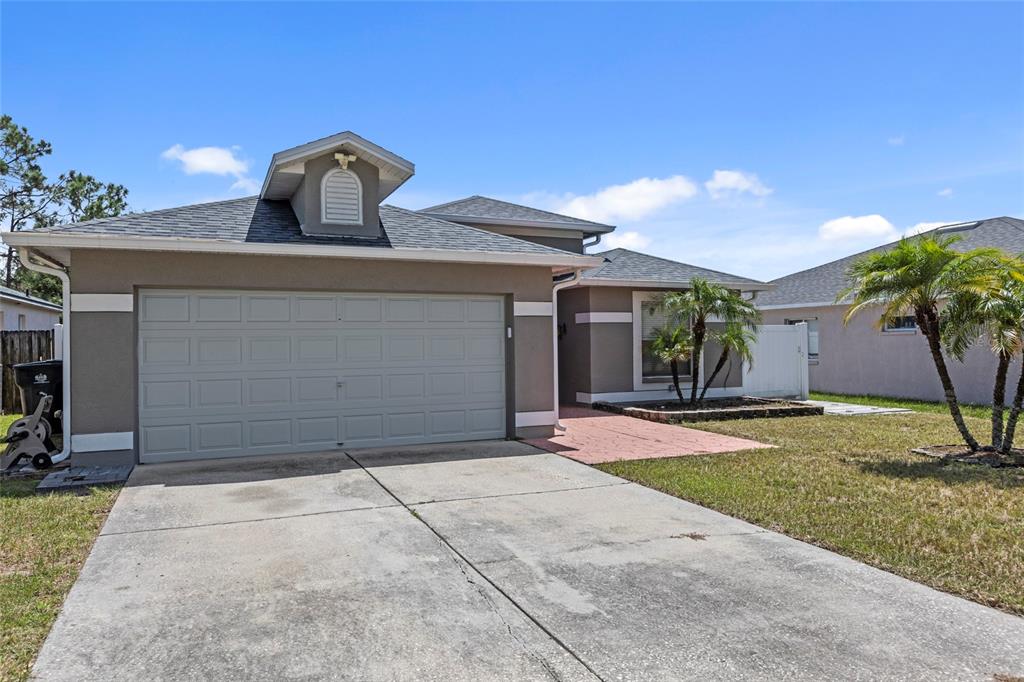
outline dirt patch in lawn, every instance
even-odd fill
[[[995,467],[1024,467],[1024,450],[1013,448],[1008,455],[1004,455],[994,450],[988,449],[983,449],[976,452],[972,452],[962,444],[953,445],[943,445],[925,446],[912,449],[911,453],[929,456],[949,462],[985,465]]]
[[[710,400],[705,401],[694,407],[674,401],[664,401],[620,404],[596,403],[593,408],[648,420],[667,423],[686,423],[742,419],[821,415],[825,411],[822,406],[787,400],[746,397],[736,397]]]

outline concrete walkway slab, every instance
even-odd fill
[[[564,433],[545,439],[531,439],[526,442],[539,448],[562,455],[586,464],[597,464],[618,461],[711,454],[773,447],[759,442],[674,425],[666,424],[576,406],[562,406],[560,410],[560,421],[566,428]]]
[[[812,405],[823,406],[825,414],[829,415],[852,416],[909,413],[913,411],[905,408],[874,406],[852,403],[829,401],[811,400],[801,401]]]
[[[36,663],[34,680],[271,680],[294,679],[389,680],[612,680],[685,679],[719,680],[920,679],[992,680],[994,675],[1024,676],[1024,620],[969,602],[519,443],[482,443],[320,456],[141,466],[113,510]],[[292,500],[286,508],[263,501],[279,496]]]

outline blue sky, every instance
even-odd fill
[[[348,128],[417,163],[417,174],[388,201],[415,209],[473,193],[520,201],[620,225],[610,243],[767,280],[895,238],[918,225],[1005,215],[1024,216],[1024,3],[799,4],[532,4],[2,3],[0,98],[3,111],[55,146],[48,170],[72,168],[127,185],[132,209],[144,210],[251,194],[274,151]]]

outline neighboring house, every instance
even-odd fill
[[[567,399],[636,395],[633,365],[640,362],[641,384],[664,390],[664,373],[651,368],[642,347],[643,325],[651,322],[636,302],[654,290],[685,287],[694,274],[706,275],[748,291],[767,288],[765,284],[620,250],[593,257],[582,252],[614,227],[476,196],[415,212],[380,203],[415,173],[410,162],[348,131],[274,154],[258,197],[181,207],[5,235],[29,266],[64,277],[70,311],[71,444],[78,461],[160,461],[325,449],[551,435],[556,419],[554,295],[564,287],[562,355],[571,359],[564,381]],[[733,373],[724,383],[743,384]]]
[[[62,307],[42,298],[35,297],[13,289],[0,286],[0,331],[53,330],[54,326],[61,321]]]
[[[810,385],[812,390],[849,394],[867,394],[941,401],[943,392],[925,341],[910,316],[888,321],[880,330],[877,325],[878,314],[866,309],[844,326],[847,305],[835,301],[847,285],[847,271],[851,264],[862,255],[891,248],[887,245],[773,280],[774,289],[759,297],[758,302],[767,324],[807,323],[809,332]],[[925,234],[939,236],[958,235],[962,239],[954,248],[964,250],[980,247],[995,247],[1013,255],[1024,253],[1024,220],[1008,217],[996,218],[941,227]],[[996,365],[995,358],[982,341],[971,349],[963,363],[951,359],[949,366],[960,400],[972,403],[991,403]],[[1015,363],[1011,376],[1015,376],[1020,363]]]

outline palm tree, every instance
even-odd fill
[[[759,321],[760,315],[753,303],[743,298],[739,293],[719,284],[712,283],[702,278],[696,277],[691,280],[689,289],[677,292],[668,292],[656,298],[651,307],[663,310],[672,324],[683,326],[689,324],[692,341],[692,375],[690,402],[691,407],[697,404],[698,381],[703,347],[709,335],[708,324],[711,319],[725,323],[738,322],[752,326]]]
[[[1004,433],[1001,451],[1004,455],[1009,455],[1013,447],[1016,427],[1020,413],[1024,404],[1024,367],[1022,367],[1011,409],[1008,416]]]
[[[681,404],[684,400],[679,381],[679,363],[688,361],[693,355],[692,338],[688,330],[684,325],[670,324],[654,330],[651,340],[651,350],[658,359],[668,364],[670,368],[674,388]]]
[[[713,333],[713,338],[721,345],[722,349],[717,362],[710,376],[705,382],[697,402],[702,402],[708,389],[712,384],[731,356],[734,355],[751,367],[753,362],[752,346],[756,341],[756,327],[735,321],[726,324],[725,328],[720,331]]]
[[[960,294],[974,294],[983,296],[999,287],[998,271],[1003,257],[998,249],[981,248],[961,253],[951,247],[961,239],[955,236],[903,239],[891,249],[867,254],[855,261],[847,273],[850,285],[836,297],[838,302],[852,295],[852,303],[844,319],[845,323],[867,309],[881,309],[878,325],[884,324],[886,320],[911,312],[927,343],[940,380],[951,415],[964,441],[973,452],[980,448],[964,421],[942,351],[940,328],[940,303]]]
[[[1011,363],[1024,349],[1024,284],[1017,277],[1024,265],[1019,259],[1007,259],[1005,270],[1001,273],[998,289],[980,294],[970,291],[954,294],[940,316],[940,326],[945,347],[949,354],[962,361],[968,348],[982,336],[987,338],[990,349],[997,357],[997,364],[992,403],[992,430],[991,445],[993,449],[1002,450],[1004,440],[1004,425],[1005,395],[1007,376]]]

